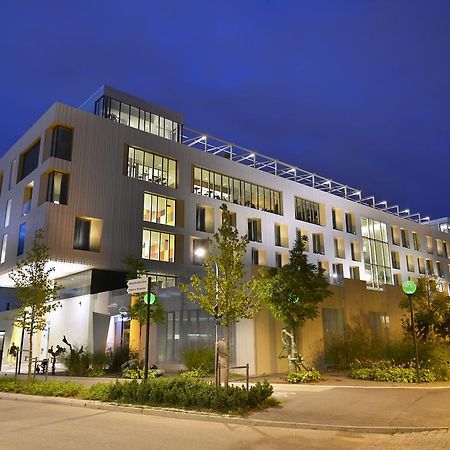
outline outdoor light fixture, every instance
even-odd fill
[[[205,256],[206,252],[205,248],[201,247],[198,247],[194,252],[195,256],[200,257],[198,258],[203,258]]]

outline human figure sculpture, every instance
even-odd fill
[[[303,363],[303,356],[298,353],[294,335],[285,328],[283,328],[281,332],[282,347],[277,357],[280,359],[288,358],[289,372],[294,372],[300,371],[303,367],[306,371],[308,369]],[[283,355],[286,350],[287,354]]]
[[[52,355],[52,375],[55,375],[55,371],[56,359],[61,353],[65,353],[66,349],[58,345],[57,346],[56,350],[53,350],[53,344],[48,351],[48,353]]]

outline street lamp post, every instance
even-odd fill
[[[417,288],[416,284],[412,281],[408,280],[403,283],[402,286],[403,292],[408,295],[410,307],[411,325],[412,330],[413,340],[415,355],[416,377],[417,383],[420,383],[419,361],[418,356],[418,352],[416,338],[415,323],[413,306],[412,297]]]
[[[214,307],[215,327],[215,341],[214,345],[215,349],[215,354],[214,358],[215,362],[215,382],[216,388],[218,385],[218,378],[219,380],[218,373],[218,328],[220,316],[218,303],[219,289],[218,285],[219,271],[216,261],[214,261],[215,272],[216,280],[215,288],[216,292],[216,303]],[[206,249],[201,247],[196,249],[194,253],[196,257],[203,258],[206,254]]]

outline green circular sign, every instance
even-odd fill
[[[153,305],[155,303],[156,299],[156,297],[154,293],[150,293],[150,305]],[[145,294],[144,298],[144,302],[147,303],[148,303],[148,294]]]
[[[408,295],[414,294],[417,288],[417,286],[413,281],[409,280],[407,281],[406,281],[402,284],[402,288],[405,294],[406,293]]]

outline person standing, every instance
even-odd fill
[[[18,351],[18,347],[14,345],[16,344],[13,342],[9,350],[8,357],[9,362],[10,366],[15,364],[16,359]]]

